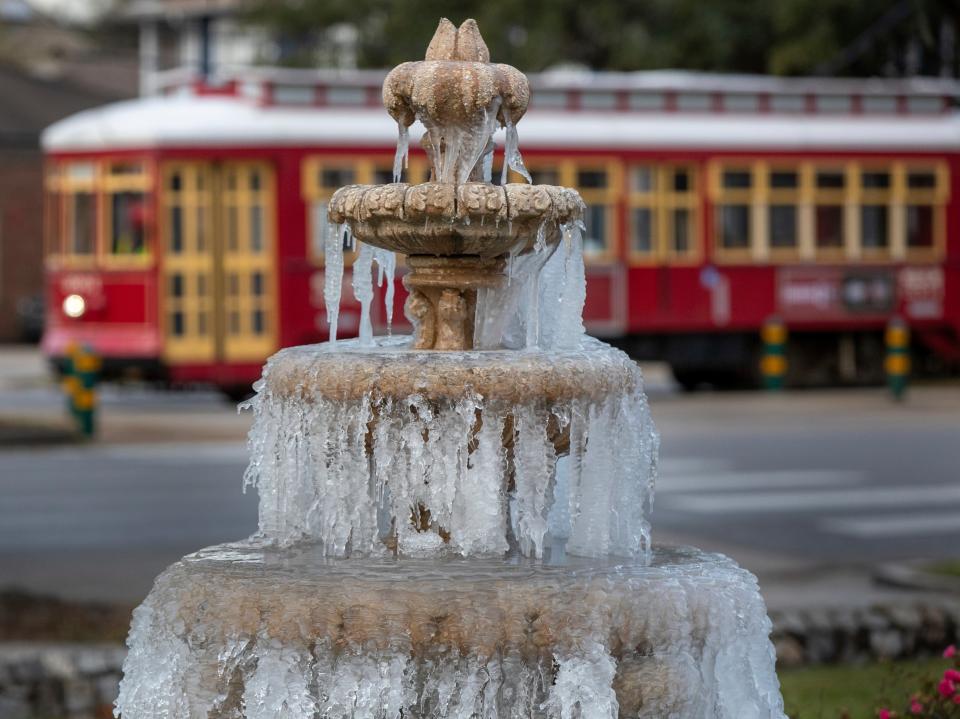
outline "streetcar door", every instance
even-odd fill
[[[222,247],[222,360],[229,362],[261,362],[276,350],[275,265],[276,252],[274,235],[273,200],[274,177],[271,166],[262,162],[229,162],[222,165],[221,177],[220,208]]]
[[[165,359],[172,364],[223,362],[234,363],[261,362],[276,349],[277,326],[276,305],[273,168],[266,162],[231,161],[222,163],[194,162],[169,162],[163,168],[162,219],[165,252],[163,262]]]
[[[209,363],[217,359],[217,339],[215,309],[215,178],[211,165],[204,163],[176,163],[165,165],[162,170],[161,213],[160,224],[163,237],[163,278],[161,296],[164,333],[164,358],[172,364]]]

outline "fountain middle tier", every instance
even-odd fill
[[[251,460],[245,480],[260,493],[259,535],[282,546],[312,541],[326,557],[378,555],[394,552],[406,557],[434,554],[542,556],[546,548],[563,545],[569,554],[594,557],[616,555],[648,561],[650,549],[648,516],[652,502],[658,444],[637,365],[624,354],[590,338],[577,350],[436,352],[409,350],[409,338],[381,338],[373,349],[351,341],[285,349],[269,360],[252,405],[256,414],[250,437]]]
[[[271,719],[435,717],[484,717],[488,719],[544,719],[650,717],[783,719],[767,619],[754,577],[725,557],[692,549],[657,549],[649,566],[626,561],[549,557],[545,559],[341,560],[320,558],[312,549],[277,549],[253,541],[209,548],[185,558],[162,574],[145,603],[135,613],[119,707],[125,716]]]

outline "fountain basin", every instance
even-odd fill
[[[390,551],[405,556],[500,556],[509,551],[539,557],[552,538],[567,537],[567,553],[582,556],[618,556],[649,560],[649,523],[659,439],[650,419],[639,367],[622,352],[588,338],[578,350],[441,352],[408,350],[409,338],[387,338],[368,348],[356,341],[284,349],[268,361],[252,405],[256,414],[249,444],[251,459],[245,480],[260,492],[260,534],[285,546],[308,540],[329,556],[371,556]]]
[[[689,548],[657,548],[651,564],[554,556],[543,561],[488,559],[430,561],[379,559],[325,560],[311,546],[282,550],[254,541],[209,548],[183,559],[161,575],[146,602],[135,613],[119,706],[123,714],[146,718],[168,716],[172,706],[181,717],[398,717],[476,716],[523,719],[645,717],[783,717],[765,611],[754,577],[726,557]]]
[[[363,243],[408,255],[440,255],[492,257],[532,250],[537,243],[552,245],[559,241],[560,225],[577,220],[582,216],[583,203],[576,190],[548,185],[509,184],[501,186],[478,182],[469,182],[458,185],[432,182],[413,185],[398,183],[383,185],[353,185],[340,188],[331,198],[328,211],[331,222],[339,224],[349,221],[354,236]]]

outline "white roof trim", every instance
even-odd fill
[[[960,115],[910,116],[815,116],[633,113],[531,110],[518,127],[523,148],[648,149],[667,148],[825,150],[954,150],[960,147]],[[152,98],[124,101],[75,114],[48,127],[42,135],[42,146],[49,151],[89,151],[130,148],[329,145],[394,146],[397,132],[395,124],[381,108],[262,107],[238,98],[185,96]],[[411,141],[418,142],[422,130],[418,123],[411,131]]]

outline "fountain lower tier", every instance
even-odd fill
[[[253,404],[255,415],[247,480],[260,494],[260,535],[284,545],[311,540],[327,556],[367,556],[395,552],[403,556],[520,554],[537,557],[552,543],[562,539],[569,553],[582,556],[619,555],[646,561],[650,552],[649,515],[655,478],[658,438],[650,418],[639,367],[623,353],[590,339],[577,350],[436,352],[408,350],[409,338],[391,338],[372,348],[349,342],[285,349],[269,360]]]
[[[688,548],[655,550],[651,564],[570,558],[542,560],[341,560],[323,559],[312,547],[284,550],[247,542],[215,547],[188,556],[161,575],[149,597],[135,613],[118,707],[123,715],[147,719],[199,717],[405,719],[424,717],[487,717],[493,719],[656,717],[783,717],[766,614],[754,577],[726,557]]]

